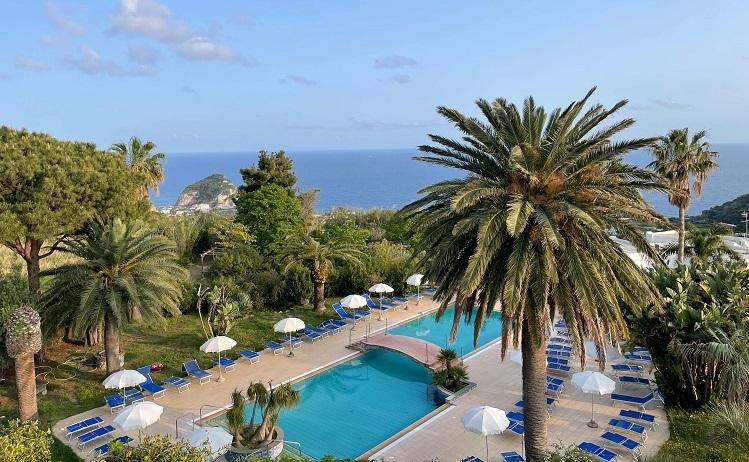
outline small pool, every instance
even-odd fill
[[[454,343],[450,344],[448,340],[454,314],[454,308],[449,306],[439,322],[436,321],[436,313],[432,313],[390,329],[391,334],[413,337],[427,341],[444,348],[446,347],[453,348],[461,356],[474,350],[473,341],[473,323],[466,325],[462,320]],[[485,321],[480,331],[477,344],[480,347],[498,338],[501,333],[501,318],[500,313],[495,311]]]

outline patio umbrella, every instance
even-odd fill
[[[601,395],[611,394],[615,388],[615,382],[600,372],[594,371],[584,371],[573,374],[571,382],[583,392],[591,394],[591,419],[587,425],[591,428],[597,428],[598,426],[594,419],[594,397],[596,394]]]
[[[115,372],[110,375],[102,382],[104,387],[107,389],[121,389],[123,392],[123,400],[125,396],[125,388],[139,385],[147,380],[145,376],[135,370],[124,369],[119,371]]]
[[[510,423],[503,410],[487,406],[477,406],[468,410],[461,419],[461,421],[465,429],[474,433],[480,434],[485,436],[487,462],[489,459],[488,435],[499,434],[508,428]]]
[[[163,407],[150,401],[145,401],[132,404],[124,408],[114,419],[114,424],[118,425],[124,431],[136,429],[140,430],[158,421],[163,411]]]
[[[295,318],[285,318],[274,324],[274,331],[286,334],[289,334],[288,338],[289,346],[289,357],[294,356],[290,333],[299,331],[305,328],[305,323],[301,319]]]
[[[364,297],[360,295],[353,294],[345,297],[340,301],[341,306],[345,308],[351,309],[353,311],[359,308],[366,307],[367,305],[367,301]],[[354,319],[354,328],[356,324],[356,319]]]
[[[383,283],[378,283],[369,288],[368,292],[378,293],[380,300],[380,321],[382,318],[382,303],[383,293],[390,293],[394,291],[394,289],[388,285]]]
[[[202,427],[184,435],[184,440],[191,446],[197,448],[208,448],[215,459],[216,456],[224,452],[231,444],[233,440],[233,436],[224,429],[220,427]]]
[[[518,350],[513,350],[515,351],[511,351],[508,355],[511,361],[518,364],[522,366],[523,362],[522,355],[522,351]]]
[[[209,339],[201,345],[200,350],[209,353],[218,353],[219,375],[217,381],[221,383],[224,379],[222,375],[221,362],[221,352],[226,351],[236,346],[237,342],[229,337],[223,336],[216,336]]]
[[[417,305],[419,304],[420,300],[420,285],[422,284],[422,280],[424,276],[424,275],[416,273],[417,274],[413,274],[407,278],[406,283],[411,286],[415,286],[417,289]]]

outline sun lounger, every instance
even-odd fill
[[[78,441],[78,447],[81,448],[85,447],[86,444],[110,434],[114,432],[115,428],[111,425],[106,426],[97,428],[81,435],[77,437]]]
[[[553,356],[547,356],[547,364],[559,364],[567,366],[569,365],[569,360],[564,358],[561,358]]]
[[[189,389],[190,382],[183,378],[174,376],[172,376],[164,380],[164,384],[172,386],[180,393]]]
[[[289,335],[287,336],[282,338],[282,343],[286,345],[290,344],[292,348],[300,348],[303,344],[303,340],[299,338],[294,336]]]
[[[620,410],[619,415],[620,416],[630,420],[634,420],[640,423],[644,423],[650,426],[651,430],[654,430],[657,424],[656,421],[656,416],[639,411],[633,410]]]
[[[360,314],[351,314],[345,311],[340,304],[337,303],[332,305],[333,309],[340,318],[347,321],[355,321],[367,317]]]
[[[514,421],[520,422],[522,423],[524,419],[524,414],[521,412],[514,411],[510,411],[506,413],[506,416],[509,420]]]
[[[385,312],[391,309],[395,309],[397,306],[389,302],[384,299],[382,301],[382,306],[380,306],[380,303],[373,300],[369,294],[366,293],[361,296],[366,299],[367,303],[367,307],[371,310],[376,310],[380,311]]]
[[[252,350],[246,349],[238,352],[239,358],[242,359],[246,359],[252,364],[259,362],[260,358],[260,355],[256,352]]]
[[[612,364],[612,368],[616,374],[625,373],[630,373],[634,372],[639,374],[642,373],[643,368],[639,365],[619,364]]]
[[[127,445],[134,440],[132,437],[126,436],[121,436],[105,444],[100,446],[91,451],[91,452],[96,454],[96,457],[100,457],[107,454],[113,444],[117,443],[123,445]]]
[[[631,439],[618,433],[611,431],[606,431],[600,436],[605,442],[604,444],[616,445],[618,448],[622,448],[630,452],[635,459],[638,457],[642,447],[642,443]]]
[[[389,299],[395,304],[407,304],[408,302],[408,297],[394,296]]]
[[[547,371],[555,373],[562,373],[568,375],[570,374],[572,370],[570,366],[564,364],[552,363],[548,363],[547,366]]]
[[[304,328],[309,331],[314,332],[318,334],[323,337],[326,337],[329,333],[327,330],[309,325]]]
[[[652,362],[652,358],[650,355],[646,354],[640,354],[626,353],[623,355],[626,361],[639,362]]]
[[[483,462],[482,459],[479,458],[474,456],[470,456],[465,458],[460,462]]]
[[[610,396],[613,402],[619,402],[638,406],[639,408],[644,409],[646,405],[652,401],[659,401],[663,404],[663,400],[660,395],[656,392],[651,392],[644,396],[636,396],[628,395],[617,393],[612,393]]]
[[[572,351],[572,347],[571,347],[567,345],[554,344],[551,344],[547,345],[547,350],[556,350],[570,352]]]
[[[214,359],[214,365],[221,367],[219,368],[223,368],[224,372],[231,372],[234,368],[236,364],[235,361],[225,357],[220,357],[222,358],[218,358]]]
[[[338,321],[343,324],[342,325],[335,321],[337,320],[328,320],[320,324],[320,329],[323,329],[333,335],[340,332],[342,330],[346,323],[342,321]]]
[[[146,379],[146,381],[138,385],[143,390],[149,393],[152,397],[154,401],[165,394],[166,389],[153,381],[150,375],[150,367],[148,364],[137,369],[137,371],[143,375]]]
[[[555,406],[557,401],[557,399],[550,397],[546,397],[546,402],[549,412],[551,412]],[[514,405],[519,408],[524,408],[524,400],[519,400],[521,401],[517,401]]]
[[[281,344],[277,342],[271,340],[271,341],[266,342],[265,346],[272,351],[274,355],[278,355],[282,353],[284,350],[284,346]]]
[[[641,437],[642,441],[645,441],[647,438],[647,429],[642,425],[623,419],[610,419],[608,423],[608,429],[616,429],[625,430],[634,433]]]
[[[654,385],[653,381],[647,378],[635,376],[620,375],[622,376],[618,376],[618,380],[623,384],[631,384],[644,385],[650,387]]]
[[[145,397],[139,390],[133,389],[129,389],[125,391],[124,397],[122,393],[115,393],[107,395],[104,398],[107,405],[110,409],[110,412],[114,413],[117,410],[124,408],[129,403],[144,401]]]
[[[65,427],[66,435],[68,439],[76,433],[83,431],[88,431],[95,428],[99,427],[103,420],[100,416],[97,416],[76,422]]]
[[[570,339],[566,337],[556,336],[558,337],[552,337],[549,342],[555,343],[570,344],[574,342]]]
[[[200,368],[196,360],[193,359],[183,363],[183,370],[190,376],[199,380],[199,384],[201,385],[209,382],[212,377],[212,374]]]
[[[571,358],[571,353],[567,351],[554,350],[552,349],[553,350],[548,350],[546,351],[547,357],[550,356],[558,357],[567,359]]]
[[[524,462],[524,460],[522,456],[516,452],[512,451],[508,452],[503,452],[500,454],[503,462]]]
[[[547,376],[546,379],[547,383],[551,383],[557,385],[564,386],[565,382],[565,380],[564,379],[550,376]]]
[[[650,354],[648,349],[646,347],[636,346],[632,348],[630,352],[636,354]]]
[[[522,422],[510,420],[510,424],[507,428],[509,431],[519,436],[524,436],[524,426]]]
[[[302,335],[313,343],[323,338],[323,335],[317,332],[313,331],[308,328],[306,328],[302,331]]]
[[[577,446],[580,450],[588,454],[601,461],[606,462],[613,462],[618,460],[618,455],[611,451],[600,446],[590,442],[585,441]]]
[[[563,385],[559,385],[547,382],[546,391],[547,394],[551,394],[555,396],[557,398],[559,398],[559,396],[562,392],[564,388],[564,386]]]

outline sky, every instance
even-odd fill
[[[712,142],[748,142],[746,110],[749,105],[749,2],[741,1],[497,1],[353,1],[349,0],[199,1],[134,0],[80,1],[4,1],[0,34],[0,124],[50,133],[60,138],[92,141],[103,147],[136,136],[154,141],[165,152],[252,151],[259,149],[359,149],[410,148],[428,141],[426,133],[453,133],[434,111],[441,104],[475,115],[475,99],[503,97],[519,104],[531,93],[546,108],[566,105],[597,85],[595,101],[610,105],[621,99],[631,100],[623,114],[639,121],[628,133],[631,137],[659,135],[676,126],[708,130]]]

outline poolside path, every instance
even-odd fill
[[[400,335],[396,335],[385,333],[382,333],[369,337],[358,345],[364,350],[377,347],[386,349],[407,355],[418,362],[432,370],[439,369],[440,363],[437,359],[441,349],[440,347],[432,343],[419,339]]]

